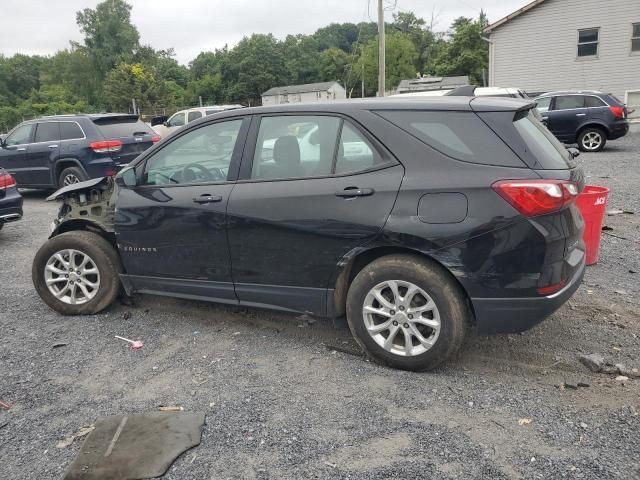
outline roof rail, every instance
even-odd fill
[[[468,86],[464,86],[456,88],[443,95],[445,96],[475,96],[474,91],[475,93],[476,86],[470,85],[466,85]]]

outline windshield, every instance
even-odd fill
[[[537,119],[533,110],[530,110],[516,113],[513,124],[529,151],[535,159],[537,164],[532,168],[549,169],[565,169],[574,167],[575,165],[569,153],[562,143],[558,141],[554,135]]]

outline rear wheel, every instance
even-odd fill
[[[46,304],[54,310],[65,315],[90,314],[97,313],[109,306],[117,297],[120,287],[119,274],[121,270],[118,254],[109,242],[95,233],[82,231],[74,231],[64,233],[49,240],[38,250],[32,268],[32,279],[37,292]]]
[[[584,152],[594,152],[601,151],[604,147],[606,143],[606,133],[602,129],[596,128],[587,128],[580,133],[578,139],[578,145],[580,150]]]
[[[88,179],[87,175],[82,168],[76,167],[68,167],[63,170],[60,175],[58,180],[58,184],[60,188],[79,183]]]
[[[394,255],[381,258],[369,264],[358,274],[350,286],[347,298],[347,319],[352,333],[359,344],[373,359],[395,368],[420,371],[434,368],[456,353],[463,342],[469,317],[464,295],[460,288],[442,267],[434,263],[412,255]]]

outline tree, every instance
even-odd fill
[[[412,78],[416,77],[415,62],[418,55],[412,42],[407,37],[397,33],[386,34],[386,73],[385,80],[387,89],[396,88],[401,79]],[[375,95],[378,83],[378,43],[377,39],[372,39],[363,48],[356,68],[360,75],[364,75],[366,95]]]
[[[136,99],[136,101],[140,107],[151,107],[158,106],[164,99],[164,87],[163,83],[158,81],[154,71],[138,63],[134,64],[121,63],[108,73],[104,83],[104,94],[106,102],[112,111],[129,111],[132,99]]]
[[[285,69],[288,77],[286,83],[291,84],[303,84],[316,82],[320,76],[318,43],[312,36],[300,35],[288,35],[285,40],[282,46],[282,50],[284,54]]]
[[[320,55],[320,75],[322,81],[329,81],[338,80],[345,88],[349,88],[346,84],[348,80],[349,69],[352,62],[352,57],[343,50],[335,47],[323,51]],[[351,75],[356,79],[358,75]]]
[[[488,67],[488,44],[481,38],[482,30],[489,24],[486,16],[482,11],[478,20],[462,17],[457,18],[452,25],[453,30],[450,34],[450,39],[442,49],[436,60],[436,74],[441,75],[468,75],[473,83],[481,85],[483,80],[483,70]]]
[[[139,46],[139,34],[135,26],[131,22],[130,14],[132,6],[122,0],[105,0],[97,5],[95,9],[87,8],[76,13],[76,21],[81,31],[84,35],[84,47],[95,65],[102,78],[121,61],[131,60],[134,53]]]

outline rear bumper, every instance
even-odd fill
[[[490,334],[505,333],[516,333],[528,330],[544,320],[565,303],[575,292],[579,287],[584,276],[585,266],[584,260],[568,284],[561,290],[552,295],[532,298],[472,298],[471,301],[474,308],[477,326],[480,333]]]
[[[629,125],[627,121],[623,120],[624,121],[615,122],[611,128],[608,136],[610,140],[612,140],[623,137],[628,133],[629,129]]]
[[[23,200],[21,196],[15,188],[7,190],[4,197],[0,198],[0,223],[6,223],[18,220],[22,217],[23,213],[22,204],[23,206]]]

